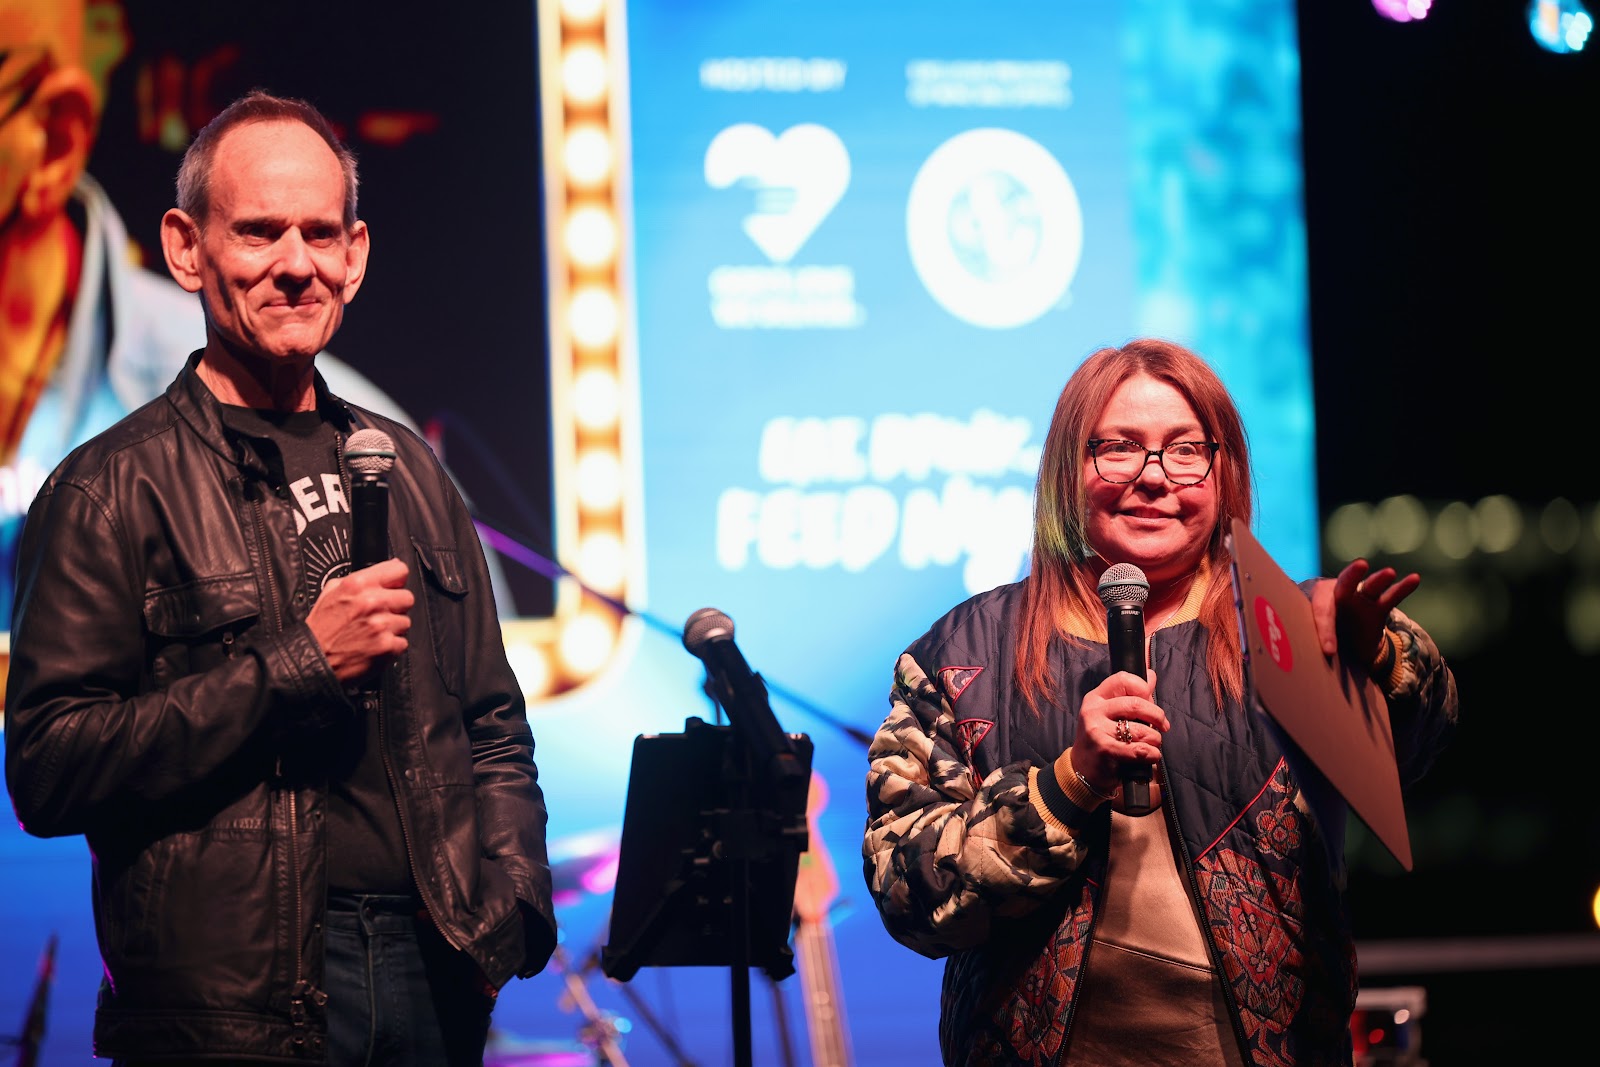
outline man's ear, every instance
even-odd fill
[[[364,278],[370,249],[370,236],[367,224],[363,221],[357,220],[351,230],[346,251],[346,274],[342,293],[344,305],[350,303]]]
[[[160,236],[164,256],[170,273],[181,287],[191,293],[198,292],[202,285],[200,266],[200,227],[188,214],[176,208],[171,208],[162,217]]]
[[[39,129],[41,151],[20,187],[17,205],[22,216],[39,221],[50,219],[63,211],[79,178],[85,170],[95,137],[98,120],[98,93],[90,75],[79,67],[64,67],[53,71],[44,78],[26,110]]]

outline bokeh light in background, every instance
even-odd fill
[[[1541,48],[1556,54],[1576,53],[1584,49],[1594,29],[1594,20],[1580,0],[1529,0],[1526,11],[1526,23],[1533,38]],[[1425,19],[1432,10],[1432,0],[1372,0],[1373,8],[1386,19],[1400,23],[1409,23]]]
[[[1448,658],[1463,657],[1506,638],[1513,621],[1510,589],[1545,575],[1551,588],[1562,590],[1562,609],[1553,620],[1551,637],[1579,655],[1600,651],[1600,505],[1581,508],[1565,497],[1541,503],[1522,503],[1497,493],[1474,501],[1425,502],[1409,495],[1341,505],[1328,516],[1323,531],[1325,565],[1358,557],[1380,560],[1402,571],[1416,570],[1426,578],[1404,609],[1425,625]]]
[[[1594,20],[1580,0],[1530,0],[1527,11],[1527,23],[1534,39],[1543,49],[1556,54],[1568,54],[1583,50],[1593,30]]]
[[[1373,6],[1378,13],[1386,18],[1396,22],[1409,22],[1425,18],[1431,9],[1432,0],[1373,0]]]

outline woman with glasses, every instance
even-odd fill
[[[1252,517],[1252,483],[1245,429],[1229,392],[1205,360],[1177,344],[1151,338],[1095,352],[1073,373],[1059,398],[1040,460],[1031,573],[1021,581],[973,597],[942,617],[898,659],[888,715],[871,744],[863,870],[887,930],[922,955],[946,960],[939,1039],[946,1064],[1349,1065],[1357,968],[1343,896],[1343,808],[1302,760],[1291,765],[1262,714],[1247,707],[1226,532]],[[1431,638],[1397,607],[1421,579],[1355,560],[1335,578],[1305,582],[1323,651],[1363,661],[1386,696],[1403,783],[1425,772],[1456,722],[1455,682]],[[1146,670],[1112,670],[1102,579],[1143,601]],[[1151,774],[1148,788],[1123,783],[1141,768]]]

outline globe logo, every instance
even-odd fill
[[[1082,211],[1076,192],[1064,169],[1044,147],[1020,133],[998,127],[965,131],[940,145],[926,160],[913,181],[907,207],[907,238],[913,265],[926,289],[952,315],[976,326],[1001,330],[1031,323],[1063,299],[1080,263],[1082,251]]]

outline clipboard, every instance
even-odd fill
[[[1364,666],[1352,666],[1339,657],[1331,662],[1321,651],[1308,596],[1276,563],[1242,521],[1234,519],[1230,539],[1234,590],[1243,641],[1247,687],[1287,740],[1310,760],[1405,870],[1412,871],[1413,861],[1386,700]]]

